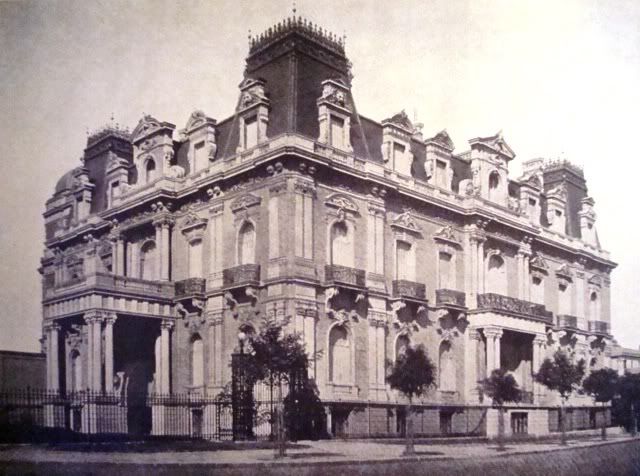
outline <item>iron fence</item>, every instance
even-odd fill
[[[87,391],[63,392],[35,389],[0,391],[0,435],[33,434],[39,429],[43,431],[57,430],[57,437],[64,439],[77,439],[115,436],[138,437],[152,436],[218,440],[231,440],[233,436],[231,399],[227,396],[210,396],[199,394],[138,394],[130,392],[126,394]]]

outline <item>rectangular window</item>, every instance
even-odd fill
[[[252,148],[258,144],[258,125],[257,116],[251,116],[253,117],[246,118],[244,122],[245,148],[246,149]]]
[[[529,205],[533,207],[536,206],[536,200],[531,198],[529,200]]]
[[[444,252],[439,252],[439,289],[453,289],[451,282],[451,276],[452,272],[451,267],[452,258],[451,254]]]
[[[194,145],[194,158],[193,162],[194,168],[193,172],[201,170],[207,168],[207,159],[205,151],[205,145],[204,140]]]
[[[331,129],[330,127],[331,141],[331,145],[336,148],[340,149],[344,148],[344,121],[343,119],[333,115],[331,115],[330,119]]]
[[[445,188],[445,189],[449,188],[447,182],[447,165],[444,161],[436,160],[436,185],[441,188]]]

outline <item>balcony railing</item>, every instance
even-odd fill
[[[223,272],[223,286],[226,287],[258,285],[260,281],[260,265],[256,264],[244,264],[232,268],[224,269]]]
[[[366,283],[364,270],[338,265],[325,265],[325,281],[338,285],[345,285],[357,287],[365,287]]]
[[[107,293],[114,292],[121,294],[127,294],[148,297],[172,299],[175,293],[174,284],[168,281],[147,280],[125,276],[119,276],[108,273],[97,272],[94,274],[85,275],[82,280],[74,280],[73,285],[66,283],[62,286],[45,290],[45,299],[56,298],[80,292],[85,292],[89,289],[93,289]]]
[[[461,308],[466,307],[466,296],[464,292],[455,290],[445,289],[436,289],[436,306],[441,306],[446,307],[450,306],[455,307],[459,307]]]
[[[206,287],[206,279],[202,278],[190,278],[175,282],[175,295],[176,299],[179,299],[187,297],[200,297],[204,296],[205,291]]]
[[[477,295],[478,309],[502,312],[509,314],[515,314],[522,317],[542,321],[551,324],[553,323],[553,313],[549,311],[542,305],[498,294],[490,293]]]
[[[588,326],[589,328],[589,332],[597,333],[598,334],[609,335],[609,323],[602,321],[589,321]]]
[[[576,316],[568,315],[558,315],[558,326],[562,328],[578,329],[578,319]]]
[[[415,299],[418,300],[426,300],[426,286],[423,284],[407,280],[394,280],[392,283],[392,291],[394,297]]]

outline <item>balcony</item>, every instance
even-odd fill
[[[426,286],[423,284],[407,280],[394,280],[392,283],[392,292],[394,297],[399,298],[406,298],[421,301],[426,301]]]
[[[224,269],[223,272],[223,287],[232,288],[232,287],[253,286],[258,286],[260,283],[260,265],[256,264],[244,264],[232,268]]]
[[[553,324],[553,313],[549,311],[542,305],[502,295],[491,293],[477,295],[478,310],[493,311],[503,313],[534,320],[541,321],[548,324]]]
[[[454,290],[446,289],[436,289],[436,306],[439,307],[466,308],[466,296],[464,292]]]
[[[571,329],[578,329],[578,319],[576,316],[568,315],[558,315],[558,327],[562,328]]]
[[[606,335],[610,335],[609,330],[609,323],[602,321],[589,321],[588,324],[589,332],[595,334]]]
[[[360,269],[352,268],[339,265],[325,265],[325,281],[334,285],[359,288],[363,288],[366,286],[365,271]]]
[[[108,273],[96,272],[96,273],[64,283],[52,289],[45,290],[45,299],[59,298],[64,297],[72,297],[78,294],[84,294],[88,291],[92,291],[101,292],[107,294],[122,294],[147,298],[153,298],[172,299],[174,295],[174,287],[173,283],[166,281],[155,281],[129,277],[125,276],[118,276]]]
[[[206,279],[202,278],[189,278],[184,280],[178,281],[175,282],[175,298],[177,299],[190,298],[194,297],[199,298],[203,298],[205,293],[206,285]]]

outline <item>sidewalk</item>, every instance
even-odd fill
[[[163,465],[167,464],[194,465],[203,464],[216,467],[236,467],[260,465],[298,465],[358,463],[388,461],[474,459],[494,456],[559,451],[568,448],[594,447],[634,440],[629,435],[610,429],[607,442],[602,442],[600,437],[594,435],[570,441],[567,447],[560,446],[557,441],[509,442],[505,452],[497,452],[495,443],[449,444],[425,444],[419,441],[415,446],[417,456],[410,458],[403,457],[404,440],[386,441],[355,441],[331,440],[299,442],[299,448],[287,449],[287,457],[283,459],[274,459],[274,449],[243,449],[218,451],[168,452],[152,453],[112,452],[108,453],[73,451],[63,451],[40,446],[23,445],[19,446],[5,446],[0,448],[0,462],[61,463],[77,462],[98,464],[105,463],[148,465]]]

